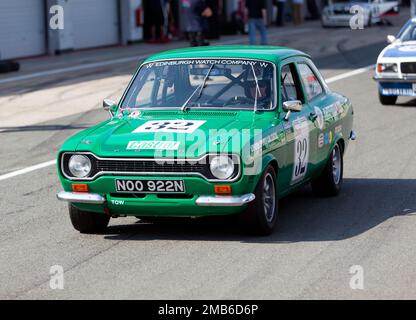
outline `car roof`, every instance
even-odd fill
[[[295,56],[301,56],[310,58],[310,56],[300,51],[286,47],[270,46],[260,46],[238,45],[228,45],[224,46],[218,46],[198,47],[170,50],[156,54],[148,58],[145,62],[160,60],[171,59],[202,58],[229,58],[252,59],[265,60],[277,64],[284,59]]]

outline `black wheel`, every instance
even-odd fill
[[[255,200],[251,202],[246,210],[241,217],[245,228],[251,233],[257,235],[270,235],[274,230],[276,223],[278,211],[278,188],[275,170],[270,164],[264,172],[255,190]]]
[[[382,95],[379,91],[379,100],[382,105],[394,105],[396,102],[398,97],[396,96],[388,96]]]
[[[311,183],[313,191],[317,196],[334,196],[338,195],[342,185],[343,179],[343,151],[339,141],[335,146],[331,153],[327,163],[324,169],[319,177]]]
[[[109,223],[110,217],[104,214],[87,212],[79,210],[71,204],[69,204],[69,213],[72,224],[75,229],[82,233],[99,233],[104,231]]]

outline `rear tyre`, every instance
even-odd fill
[[[343,151],[341,146],[339,142],[334,146],[327,163],[324,169],[319,177],[311,183],[313,191],[316,196],[325,196],[329,197],[338,195],[342,185],[343,181]]]
[[[69,204],[69,214],[71,222],[74,228],[81,233],[99,233],[104,231],[108,225],[110,217],[104,214],[87,212],[79,210],[71,204]]]
[[[382,105],[394,105],[396,102],[398,97],[396,96],[388,96],[382,95],[379,91],[379,100]]]
[[[252,234],[266,236],[272,233],[276,225],[278,210],[278,194],[276,173],[273,167],[269,165],[264,172],[255,190],[255,199],[250,203],[248,207],[243,213],[241,217],[244,226],[247,231]]]

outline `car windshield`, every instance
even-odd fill
[[[398,37],[402,42],[412,41],[416,41],[416,24],[414,23],[410,23],[402,29],[399,34]]]
[[[267,62],[254,60],[228,59],[194,59],[166,60],[146,63],[141,67],[132,84],[129,88],[121,105],[122,108],[157,108],[188,109],[205,108],[266,110],[271,109],[275,106],[274,91],[274,64]]]

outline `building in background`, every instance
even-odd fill
[[[6,59],[58,53],[70,50],[75,50],[123,44],[141,40],[143,36],[142,23],[143,17],[142,6],[142,0],[0,0],[0,59]],[[55,5],[61,5],[64,11],[64,30],[53,30],[48,26],[52,16],[48,9]]]
[[[184,31],[186,22],[179,0],[0,0],[0,60],[59,53],[68,51],[116,45],[124,45],[144,40],[150,37],[149,20],[153,19],[145,9],[145,1],[161,1],[164,5],[169,4],[169,10],[164,11],[165,15],[165,34],[169,35],[170,39],[180,39],[185,37]],[[211,23],[211,27],[217,25],[221,34],[230,34],[243,33],[247,31],[244,18],[244,0],[218,0],[219,13],[218,22]],[[64,9],[64,30],[51,30],[49,23],[52,16],[48,9],[57,4]],[[269,23],[275,22],[277,9],[272,0],[266,0],[268,8],[267,12]],[[291,15],[291,0],[286,0],[286,7],[284,15],[285,20],[290,19]],[[211,30],[212,39],[218,37],[216,30]],[[324,0],[307,0],[318,3]]]

